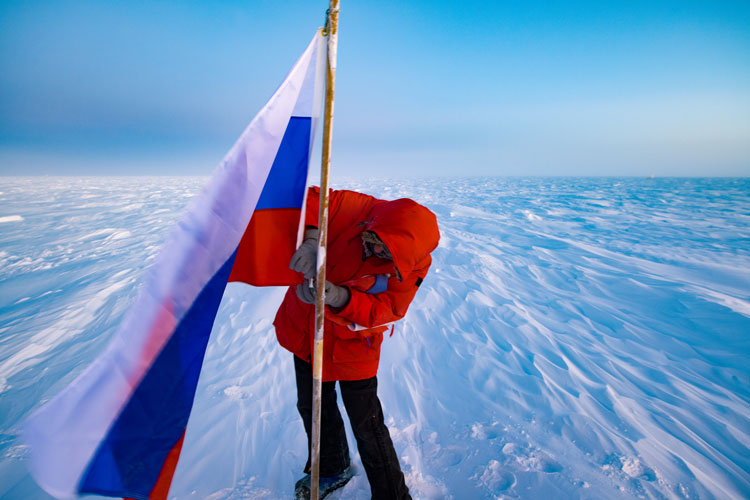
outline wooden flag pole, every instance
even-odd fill
[[[319,237],[317,257],[317,293],[315,311],[315,329],[313,363],[313,404],[311,450],[311,500],[319,500],[319,485],[322,381],[324,333],[326,266],[326,252],[328,223],[329,187],[329,174],[332,140],[332,131],[337,50],[337,39],[339,8],[339,0],[330,0],[325,31],[327,38],[327,71],[324,115],[319,212]]]

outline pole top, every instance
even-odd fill
[[[339,0],[331,0],[330,6],[326,11],[326,15],[324,27],[322,31],[322,34],[324,37],[328,35],[330,31],[330,25],[331,17],[334,16],[338,17],[339,9]]]

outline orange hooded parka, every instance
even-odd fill
[[[346,190],[330,191],[329,214],[326,278],[331,283],[349,288],[350,301],[340,309],[326,305],[323,380],[361,380],[375,376],[378,368],[383,334],[391,324],[404,316],[431,264],[430,253],[437,247],[440,236],[436,217],[430,210],[410,199],[380,200],[368,195]],[[296,284],[289,287],[274,321],[278,341],[285,348],[303,360],[312,362],[314,335],[314,305],[302,302],[296,295]],[[389,250],[393,260],[365,256],[362,235],[365,230],[374,232]],[[319,188],[313,187],[308,190],[305,220],[306,226],[318,227]],[[306,281],[300,273],[299,283]]]

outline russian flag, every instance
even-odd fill
[[[324,90],[326,45],[320,29],[288,76],[224,158],[204,190],[191,203],[150,268],[138,296],[105,352],[64,390],[31,415],[24,428],[25,442],[30,446],[30,472],[42,488],[56,498],[67,499],[84,493],[146,500],[166,498],[179,456],[211,328],[228,280],[261,285],[279,285],[296,283],[300,278],[286,267],[304,230],[300,216],[306,190],[308,168]]]

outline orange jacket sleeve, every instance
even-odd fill
[[[354,323],[366,328],[373,328],[396,321],[404,317],[418,289],[417,283],[426,274],[427,268],[421,272],[415,272],[400,281],[394,276],[389,279],[387,291],[375,294],[370,294],[351,288],[349,289],[351,295],[349,303],[339,311],[334,311],[329,307],[329,314],[350,323]]]

